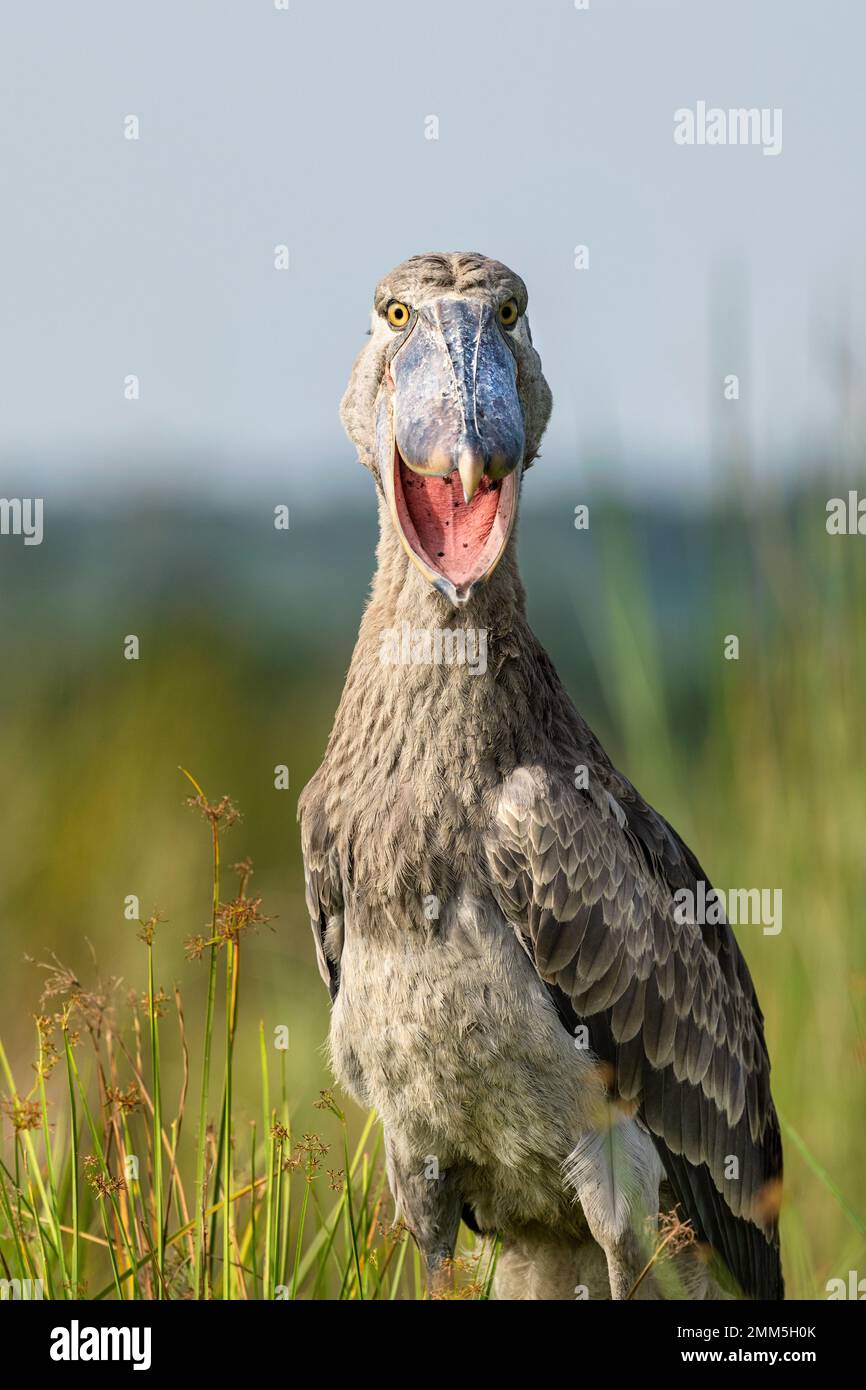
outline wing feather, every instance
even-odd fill
[[[520,768],[506,783],[486,846],[491,888],[549,988],[566,1001],[577,1021],[588,1021],[593,1048],[612,1066],[617,1090],[623,1098],[637,1100],[677,1198],[700,1238],[712,1245],[748,1297],[783,1298],[776,1215],[782,1160],[778,1123],[772,1101],[762,1016],[745,962],[727,922],[704,925],[678,920],[673,895],[683,887],[695,892],[704,875],[696,859],[671,828],[613,769],[603,769],[610,785],[594,792],[580,790],[538,768]]]
[[[310,793],[311,782],[299,804],[299,812],[305,880],[305,895],[315,944],[318,968],[333,1000],[339,989],[340,962],[343,940],[343,900],[340,871],[335,851],[324,821],[316,812],[316,805]]]

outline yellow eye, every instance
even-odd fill
[[[499,309],[499,319],[501,324],[506,328],[512,328],[516,323],[519,316],[519,310],[516,302],[512,297],[503,303]]]
[[[389,305],[387,311],[387,319],[392,328],[397,329],[402,329],[408,324],[410,313],[408,306],[401,302],[397,301],[392,301]]]

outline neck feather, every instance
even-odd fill
[[[478,870],[479,842],[503,781],[520,765],[575,766],[582,726],[549,660],[528,626],[513,540],[487,585],[463,610],[456,610],[426,582],[406,555],[385,512],[378,550],[378,567],[319,780],[325,818],[338,837],[341,852],[368,890],[386,899],[397,893],[442,892]],[[436,633],[442,642],[437,660]]]

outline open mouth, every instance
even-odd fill
[[[519,468],[498,482],[483,475],[471,500],[465,501],[460,479],[456,470],[444,476],[423,475],[408,468],[395,445],[393,469],[393,504],[401,537],[411,556],[430,580],[457,604],[466,603],[478,585],[489,577],[503,553],[515,519]]]

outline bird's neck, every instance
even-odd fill
[[[460,882],[470,881],[497,790],[519,765],[576,764],[579,722],[549,660],[528,627],[513,541],[487,585],[464,609],[456,610],[429,585],[406,555],[385,514],[378,550],[378,567],[318,783],[324,811],[357,881],[369,895],[387,900],[409,891],[405,885],[428,885],[419,891],[447,894]]]
[[[388,731],[390,758],[396,747],[402,765],[435,756],[456,773],[492,762],[501,771],[537,754],[550,726],[559,722],[567,698],[549,661],[527,624],[524,593],[517,569],[514,537],[491,579],[463,609],[456,609],[424,579],[405,553],[385,511],[382,520],[377,571],[361,627],[332,737],[331,752],[370,749]]]

